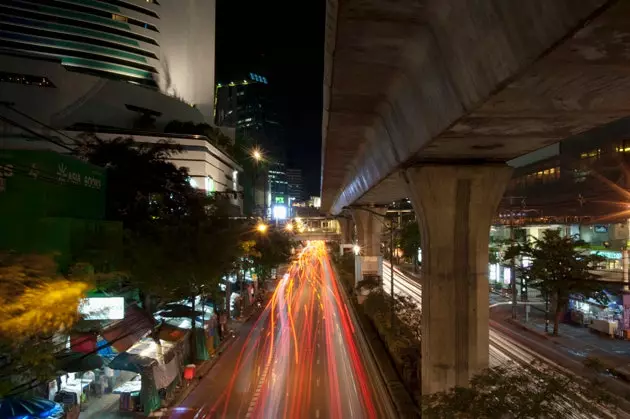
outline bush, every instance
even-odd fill
[[[410,390],[412,391],[418,387],[418,370],[420,359],[420,343],[410,326],[402,321],[396,316],[393,319],[393,324],[390,310],[392,305],[392,299],[381,290],[377,290],[370,293],[363,305],[363,311],[370,319],[374,325],[380,337],[385,344],[403,380]]]

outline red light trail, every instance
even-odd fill
[[[349,418],[374,419],[378,417],[377,408],[373,399],[373,389],[362,361],[353,324],[337,283],[325,246],[323,242],[310,242],[280,281],[268,304],[246,339],[224,391],[212,404],[197,411],[196,418],[298,418],[327,418],[336,419]]]

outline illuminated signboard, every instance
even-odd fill
[[[84,316],[84,319],[89,320],[119,320],[124,318],[124,297],[91,297],[83,300],[79,307],[79,313]]]
[[[273,218],[277,220],[283,220],[287,218],[287,207],[283,205],[275,205],[273,208]]]

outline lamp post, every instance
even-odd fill
[[[258,174],[258,167],[260,163],[264,158],[262,151],[257,147],[251,150],[251,156],[254,161],[254,173],[253,192],[253,196],[254,210],[257,211],[257,196]]]

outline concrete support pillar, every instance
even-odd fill
[[[340,232],[340,240],[341,244],[348,244],[352,243],[352,220],[342,217],[337,219],[340,229],[339,234]]]
[[[384,225],[384,216],[386,212],[386,208],[381,208],[372,207],[363,209],[353,209],[352,213],[355,224],[357,228],[358,243],[361,248],[362,255],[369,256],[381,256],[381,236]]]
[[[466,386],[473,375],[488,366],[489,321],[488,250],[490,224],[513,170],[505,165],[431,165],[408,169],[406,173],[410,188],[410,197],[416,213],[420,228],[423,253],[422,280],[422,394],[429,394],[457,386]]]

